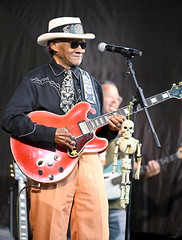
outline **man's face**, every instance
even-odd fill
[[[110,112],[118,109],[121,103],[122,99],[119,95],[118,89],[113,85],[109,84],[103,84],[102,86],[104,98],[104,113],[108,113]]]
[[[85,53],[85,49],[83,49],[80,45],[76,44],[78,43],[82,43],[85,41],[82,39],[70,39],[66,40],[64,39],[63,41],[51,43],[50,47],[56,54],[53,56],[56,62],[64,67],[64,68],[69,69],[73,66],[80,65],[82,61],[84,53]],[[72,44],[71,43],[71,42],[75,42]],[[72,46],[75,47],[75,48],[72,48]],[[74,43],[76,42],[77,42],[75,45]],[[76,47],[74,46],[76,45]]]

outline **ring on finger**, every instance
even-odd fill
[[[116,125],[119,130],[121,128],[121,124],[119,123]]]
[[[75,136],[72,135],[70,138],[71,140],[75,140]]]

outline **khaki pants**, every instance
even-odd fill
[[[69,220],[70,218],[71,240],[108,240],[109,231],[108,226],[108,204],[102,170],[98,154],[82,154],[80,157],[78,162],[71,174],[64,180],[54,184],[42,184],[41,189],[36,189],[32,188],[30,194],[31,201],[30,222],[33,234],[33,240],[67,240],[67,232]]]

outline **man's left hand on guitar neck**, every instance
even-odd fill
[[[119,131],[121,128],[121,126],[123,122],[124,121],[126,120],[125,116],[117,114],[113,114],[113,115],[109,117],[109,123],[108,121],[109,127],[109,129],[112,131]],[[112,108],[108,109],[113,112],[117,110],[113,108]]]

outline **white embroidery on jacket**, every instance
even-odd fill
[[[61,89],[60,84],[55,82],[56,81],[50,81],[49,77],[44,78],[40,79],[37,77],[33,78],[30,78],[30,79],[32,83],[36,83],[42,85],[46,84],[46,83],[50,84],[50,86],[54,87],[58,93],[59,96],[61,96]]]

